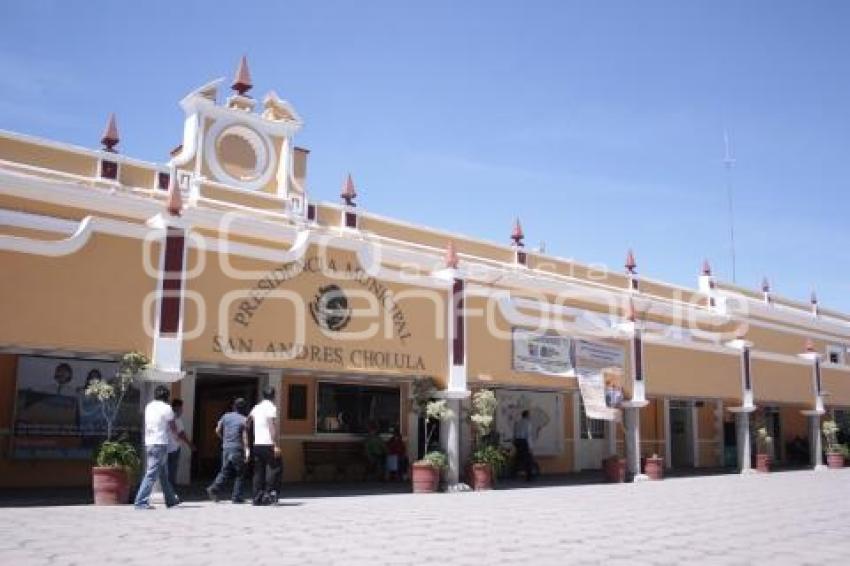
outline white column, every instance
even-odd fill
[[[820,429],[820,414],[811,414],[809,416],[811,456],[811,461],[814,471],[823,471],[827,469],[822,460],[822,437]]]
[[[583,444],[581,436],[580,407],[581,399],[580,392],[577,390],[573,392],[572,400],[573,438],[573,449],[574,453],[573,472],[580,472],[583,467],[583,461],[584,457]]]
[[[737,443],[737,450],[738,466],[741,474],[749,474],[754,472],[751,467],[751,450],[749,418],[749,412],[735,412]]]
[[[640,466],[640,406],[624,407],[626,428],[625,432],[626,444],[627,468],[632,475],[634,482],[647,481],[649,477],[642,473]]]
[[[186,430],[187,437],[194,442],[194,435],[195,391],[196,376],[194,371],[187,371],[181,383],[181,397],[184,402],[182,419]],[[174,484],[189,485],[191,477],[191,465],[192,451],[181,448],[180,463],[178,470],[178,476]]]
[[[447,457],[448,463],[448,467],[445,473],[446,481],[448,486],[455,486],[460,483],[461,474],[460,439],[461,399],[447,399],[447,406],[452,410],[452,416],[441,422],[440,436],[442,448]]]
[[[664,455],[664,465],[666,469],[672,469],[672,448],[671,433],[670,410],[670,398],[663,398],[663,413],[664,435],[665,454]]]

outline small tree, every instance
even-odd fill
[[[493,391],[486,389],[481,389],[472,395],[472,410],[470,419],[477,433],[477,440],[481,441],[491,433],[498,402]]]
[[[842,448],[838,441],[838,436],[839,428],[834,420],[829,419],[824,421],[822,425],[822,430],[826,444],[826,453],[842,453]]]
[[[445,468],[447,464],[447,459],[445,454],[440,450],[428,451],[435,431],[434,425],[452,417],[453,413],[447,405],[446,400],[434,400],[433,397],[436,391],[436,384],[432,378],[421,378],[414,381],[412,393],[414,402],[414,410],[424,417],[425,439],[425,453],[421,461],[429,464],[438,468]]]
[[[97,379],[92,381],[85,390],[85,395],[95,398],[99,403],[106,426],[106,442],[112,441],[115,422],[119,415],[125,397],[130,388],[138,381],[143,371],[151,364],[146,356],[138,352],[131,352],[123,355],[113,380]]]
[[[477,464],[488,464],[494,473],[498,473],[505,462],[505,456],[497,443],[493,442],[491,437],[498,401],[493,390],[481,389],[474,393],[472,397],[472,410],[470,416],[470,420],[475,431],[475,449],[472,455],[473,462]]]

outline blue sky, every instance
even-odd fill
[[[549,253],[621,268],[627,247],[634,247],[642,274],[692,286],[705,256],[722,278],[730,278],[722,132],[728,128],[737,162],[733,175],[737,219],[738,283],[756,287],[767,274],[778,293],[805,300],[815,287],[823,305],[850,311],[850,195],[850,2],[834,1],[448,2],[424,2],[244,2],[226,9],[209,2],[2,2],[0,14],[0,128],[95,147],[109,111],[118,113],[124,154],[162,162],[181,136],[182,115],[176,103],[185,93],[217,76],[232,77],[239,56],[248,54],[258,97],[272,88],[295,105],[307,123],[297,142],[311,150],[308,181],[313,198],[335,201],[346,172],[352,171],[365,208],[374,212],[506,243],[514,215],[521,217],[529,245],[544,241]]]

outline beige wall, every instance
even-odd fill
[[[655,396],[680,397],[716,397],[740,399],[742,386],[741,381],[740,356],[730,355],[651,344],[644,345],[645,366],[645,378],[647,394]]]
[[[0,251],[0,263],[5,274],[0,280],[0,321],[0,344],[29,347],[43,347],[96,352],[113,352],[137,350],[150,354],[151,342],[142,322],[145,297],[156,290],[157,280],[145,273],[142,264],[142,241],[95,233],[78,253],[56,258]],[[153,258],[158,256],[155,245]]]
[[[401,333],[385,318],[386,310],[382,307],[370,315],[352,316],[347,328],[339,332],[322,332],[310,316],[309,304],[322,287],[332,284],[339,286],[348,295],[350,307],[358,309],[370,308],[368,300],[354,294],[369,294],[368,289],[355,281],[344,281],[305,271],[277,287],[279,291],[294,294],[305,299],[303,303],[282,298],[268,297],[245,325],[238,321],[239,303],[248,298],[246,294],[266,274],[280,266],[273,263],[207,253],[202,273],[186,282],[188,291],[198,293],[208,306],[204,328],[198,336],[187,337],[184,343],[184,358],[191,362],[231,363],[317,370],[383,374],[428,375],[445,385],[447,370],[447,342],[445,336],[446,293],[433,291],[424,298],[403,295],[415,290],[410,287],[393,283],[385,283],[396,298],[404,317],[405,328]],[[234,339],[237,347],[250,345],[251,353],[263,353],[271,345],[275,347],[295,341],[321,349],[320,355],[298,360],[288,360],[281,357],[271,360],[245,356],[241,359],[230,359],[219,347],[223,342],[215,339],[227,335]],[[385,353],[394,359],[410,360],[412,367],[391,368],[361,367],[362,350]],[[189,300],[186,304],[185,330],[190,331],[198,326],[203,311],[196,302]],[[357,268],[355,255],[341,252],[331,252],[325,259],[335,261],[340,270],[349,264]],[[225,258],[231,267],[241,273],[255,272],[247,279],[229,277],[219,261]],[[236,291],[238,296],[220,316],[218,305],[223,303],[227,293]],[[199,265],[201,253],[193,249],[189,254],[189,265]],[[305,255],[309,259],[322,256],[315,247]],[[296,336],[296,321],[302,321],[303,337]],[[370,327],[376,329],[376,333],[368,334]],[[440,300],[438,305],[432,297]]]
[[[792,403],[801,404],[813,409],[814,403],[814,394],[812,378],[812,368],[808,365],[795,365],[758,359],[754,359],[752,363],[752,372],[755,403]]]

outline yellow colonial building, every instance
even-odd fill
[[[413,409],[413,382],[431,377],[455,413],[438,434],[449,459],[448,482],[459,482],[470,453],[469,394],[479,388],[493,389],[499,401],[495,430],[507,446],[520,413],[529,409],[534,426],[534,452],[543,474],[563,474],[598,468],[608,455],[627,455],[630,472],[641,478],[641,457],[660,455],[666,468],[750,469],[752,429],[765,428],[773,439],[772,458],[779,464],[821,466],[820,423],[827,412],[844,419],[850,404],[850,315],[821,308],[815,299],[801,303],[774,295],[766,281],[758,292],[717,281],[706,263],[692,289],[641,276],[631,251],[622,270],[602,270],[527,248],[518,220],[505,246],[383,217],[364,210],[351,177],[344,182],[340,204],[313,200],[307,175],[308,151],[294,144],[303,121],[292,105],[273,92],[256,99],[244,59],[229,94],[219,78],[179,101],[185,113],[183,139],[166,164],[149,163],[121,155],[117,122],[111,117],[99,149],[89,149],[0,130],[0,487],[89,484],[92,449],[100,437],[100,414],[82,392],[90,380],[109,374],[124,351],[138,350],[152,358],[150,381],[131,393],[119,427],[131,437],[138,434],[142,407],[156,381],[168,382],[185,403],[184,422],[198,452],[184,451],[180,483],[210,476],[219,456],[214,424],[236,395],[255,401],[260,387],[271,383],[277,390],[286,481],[339,479],[339,472],[311,462],[310,451],[321,443],[357,443],[373,422],[383,434],[398,427],[412,459],[419,454],[422,422]]]

